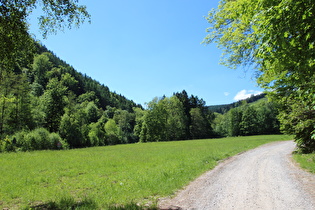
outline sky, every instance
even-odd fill
[[[143,105],[155,97],[170,96],[175,92],[186,90],[188,94],[197,96],[205,101],[207,105],[213,105],[228,104],[245,98],[253,94],[257,94],[264,90],[257,86],[254,76],[253,70],[245,71],[241,69],[234,70],[219,64],[222,52],[215,44],[206,45],[201,43],[207,34],[206,29],[209,25],[205,18],[210,10],[217,7],[220,0],[95,0],[80,0],[79,4],[86,5],[91,17],[91,24],[86,22],[77,29],[66,30],[55,35],[50,35],[47,39],[43,39],[40,33],[35,11],[30,20],[30,31],[33,36],[59,57],[80,72],[87,75],[105,85],[111,90]]]

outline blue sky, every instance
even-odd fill
[[[143,104],[150,101],[156,96],[170,96],[175,92],[179,92],[185,89],[189,93],[204,99],[208,105],[228,104],[261,91],[257,86],[252,71],[246,73],[241,69],[233,70],[219,64],[220,57],[222,52],[214,44],[208,45],[201,44],[206,34],[206,29],[209,25],[204,18],[210,10],[217,7],[219,0],[113,0],[93,0],[82,0],[78,3],[86,5],[91,17],[91,24],[85,23],[78,29],[66,30],[55,35],[50,35],[46,40],[42,39],[38,29],[36,18],[30,18],[30,30],[32,34],[59,57],[71,65],[77,70],[89,76],[110,88],[110,90],[123,95],[137,103]]]

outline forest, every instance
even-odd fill
[[[79,72],[55,55],[44,46],[37,44],[36,51],[31,63],[27,63],[23,66],[16,66],[14,71],[2,72],[6,75],[2,77],[0,92],[0,121],[1,151],[25,151],[49,149],[58,149],[77,148],[141,142],[182,140],[211,138],[216,137],[279,133],[279,123],[275,117],[276,113],[274,105],[264,100],[256,105],[248,105],[246,101],[239,102],[239,107],[235,106],[224,114],[214,112],[208,107],[203,99],[193,95],[189,95],[185,90],[175,93],[170,97],[156,97],[151,101],[147,103],[145,110],[141,105],[137,104],[121,95],[111,91],[108,87]],[[258,98],[251,98],[252,102]]]
[[[223,51],[222,64],[234,69],[240,67],[254,70],[258,85],[265,89],[269,100],[262,99],[254,103],[244,102],[225,106],[207,107],[205,101],[193,95],[189,95],[184,91],[175,93],[170,97],[156,97],[144,108],[119,94],[110,91],[108,87],[77,71],[43,47],[34,43],[34,39],[30,36],[28,20],[30,13],[39,6],[43,13],[38,18],[43,37],[61,30],[78,26],[87,21],[91,21],[85,5],[79,5],[77,1],[40,1],[4,0],[0,6],[0,151],[6,151],[72,148],[139,142],[179,140],[231,136],[276,133],[280,131],[293,136],[301,153],[311,153],[315,151],[314,70],[314,48],[315,42],[314,27],[315,1],[300,0],[276,1],[267,0],[237,1],[220,1],[218,8],[211,10],[206,18],[209,24],[204,44],[216,43]]]

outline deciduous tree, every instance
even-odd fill
[[[314,49],[315,41],[315,33],[314,29],[315,25],[315,1],[307,0],[239,0],[235,1],[229,0],[222,0],[218,8],[211,11],[207,19],[211,25],[208,29],[209,34],[205,39],[205,43],[216,42],[225,52],[223,63],[229,67],[250,66],[257,68],[258,83],[263,87],[270,91],[272,98],[282,105],[280,117],[282,124],[286,124],[282,127],[288,134],[294,134],[299,146],[308,152],[315,151],[315,138],[314,134],[315,118],[315,85],[315,53]],[[298,109],[297,113],[291,111]],[[301,130],[304,135],[300,135]],[[290,122],[299,122],[297,127],[297,123]]]
[[[82,24],[86,19],[90,19],[90,16],[87,11],[85,6],[78,5],[78,0],[1,0],[0,5],[0,80],[2,76],[2,71],[12,70],[15,66],[24,64],[31,60],[32,60],[34,51],[34,43],[28,32],[28,25],[27,20],[32,11],[41,7],[42,13],[38,19],[40,28],[44,37],[51,33],[55,33],[59,30],[63,30],[65,27],[70,28]]]

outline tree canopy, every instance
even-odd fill
[[[33,58],[34,48],[34,40],[29,36],[27,18],[31,14],[33,10],[40,8],[42,13],[38,19],[40,28],[44,37],[51,33],[55,33],[59,30],[63,30],[65,27],[72,28],[73,26],[77,26],[84,22],[86,19],[90,19],[90,15],[87,11],[85,6],[78,5],[78,0],[0,0],[0,73],[5,70],[11,69],[18,65],[23,65]]]
[[[250,66],[256,69],[258,83],[269,91],[269,95],[275,100],[281,104],[280,117],[283,130],[290,134],[294,134],[299,146],[303,151],[308,152],[315,150],[315,137],[314,133],[315,119],[315,97],[315,78],[314,74],[315,66],[315,53],[314,49],[315,39],[315,33],[314,29],[315,25],[315,2],[311,0],[241,0],[234,1],[229,0],[222,0],[217,8],[210,11],[207,19],[211,26],[206,30],[210,33],[205,39],[205,43],[216,42],[218,46],[224,50],[223,64],[233,68],[241,66]],[[294,115],[291,110],[297,110]]]

